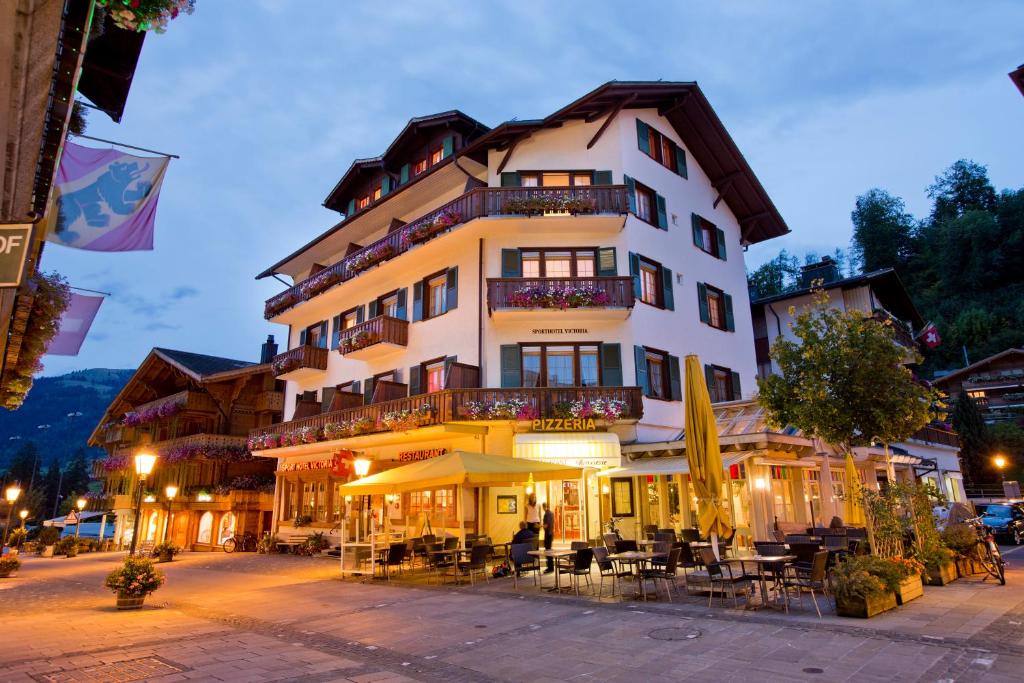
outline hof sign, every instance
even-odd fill
[[[21,284],[26,257],[31,240],[32,224],[9,224],[0,226],[0,287],[15,287]]]

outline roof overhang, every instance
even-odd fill
[[[1023,64],[1013,71],[1008,75],[1020,91],[1023,96],[1024,94],[1024,64]]]
[[[964,375],[1010,355],[1019,355],[1024,356],[1024,349],[1010,348],[978,361],[963,368],[954,371],[932,380],[932,383],[940,386],[947,384],[950,380]]]

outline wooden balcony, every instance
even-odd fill
[[[258,394],[255,401],[254,410],[257,412],[279,412],[283,411],[284,403],[284,393],[277,391],[263,391]]]
[[[276,378],[284,380],[303,380],[324,373],[327,367],[328,349],[304,345],[289,350],[274,357],[272,367]]]
[[[152,450],[160,456],[165,456],[178,448],[204,450],[233,449],[241,449],[247,446],[247,436],[202,433],[168,439],[148,444],[147,448]],[[138,449],[134,446],[127,446],[115,450],[113,454],[115,457],[124,456],[131,458]]]
[[[915,440],[936,444],[959,448],[959,438],[957,433],[948,431],[932,426],[926,426],[916,432],[911,438]]]
[[[632,277],[564,277],[560,278],[487,278],[488,313],[496,319],[523,320],[530,319],[563,318],[568,314],[581,319],[626,319],[635,302]]]
[[[608,216],[619,216],[628,213],[628,195],[625,185],[522,188],[476,188],[360,249],[266,301],[265,318],[269,320],[289,309],[357,276],[361,273],[438,237],[462,224],[478,218],[505,218],[544,217],[551,220],[574,221],[582,217],[604,217],[610,228],[621,229],[621,222],[608,221]],[[565,226],[544,222],[545,228],[556,229]]]
[[[894,334],[895,341],[899,344],[910,349],[917,349],[917,343],[907,323],[902,321],[883,309],[878,309],[873,313],[872,318],[880,322],[889,324]]]
[[[338,349],[341,354],[349,358],[370,361],[404,349],[408,343],[408,321],[388,316],[380,315],[343,331],[340,336]]]
[[[404,411],[417,412],[416,428],[455,422],[484,422],[494,420],[519,420],[566,416],[570,404],[576,401],[615,400],[624,402],[624,409],[618,420],[635,422],[643,416],[642,391],[637,387],[573,387],[569,388],[472,388],[446,389],[442,391],[325,413],[253,430],[251,436],[288,434],[307,427],[322,433],[325,426],[360,423],[354,433],[346,433],[333,439],[391,431],[383,420],[384,414]]]

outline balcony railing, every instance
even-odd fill
[[[289,350],[274,357],[272,365],[275,376],[280,377],[287,374],[302,370],[325,371],[327,367],[328,349],[306,345],[302,345]]]
[[[626,214],[628,210],[628,195],[625,185],[522,188],[476,188],[379,239],[268,300],[265,305],[265,318],[269,319],[302,302],[308,300],[382,262],[388,260],[438,236],[461,224],[477,218],[493,216]]]
[[[379,432],[398,431],[453,422],[480,420],[529,419],[536,417],[572,417],[571,403],[583,401],[593,403],[597,400],[622,402],[621,419],[637,420],[643,416],[642,391],[637,387],[572,387],[568,388],[486,388],[452,389],[332,412],[252,430],[251,437],[255,439],[269,435],[297,434],[303,431],[314,433],[308,442],[324,439],[323,428],[328,427],[334,435],[325,438],[332,439]],[[396,416],[406,411],[410,414],[398,421]]]
[[[361,355],[356,352],[378,345],[389,345],[399,347],[405,347],[408,343],[408,321],[388,316],[381,315],[347,329],[341,333],[339,341],[339,350],[342,355]]]
[[[914,434],[911,438],[925,442],[949,446],[955,448],[959,448],[959,439],[957,433],[948,431],[931,426],[926,426]]]
[[[627,309],[632,308],[635,302],[632,277],[564,277],[560,278],[488,278],[488,310],[525,310],[543,308],[559,310],[582,308],[604,308]]]
[[[883,309],[877,309],[871,317],[880,322],[889,322],[895,338],[896,342],[903,346],[910,348],[917,348],[917,343],[910,329],[907,324]]]
[[[163,457],[181,448],[181,452],[206,453],[230,450],[241,450],[246,448],[247,436],[202,433],[158,441],[147,445],[147,447]],[[134,447],[124,447],[114,450],[114,457],[130,457],[138,449]]]

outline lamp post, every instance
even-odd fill
[[[134,556],[137,548],[140,523],[142,496],[145,479],[152,472],[157,456],[154,454],[141,452],[135,455],[135,469],[138,476],[137,491],[137,499],[135,513],[134,527],[132,539],[130,547],[130,555]]]
[[[168,541],[170,531],[173,499],[175,498],[178,491],[178,487],[174,485],[168,485],[165,489],[165,493],[167,500],[167,505],[168,509],[164,537],[164,544]]]
[[[1000,474],[1001,482],[1005,484],[1005,469],[1007,465],[1007,461],[1006,457],[998,453],[993,459],[993,463],[995,467],[996,467]]]
[[[76,531],[75,536],[76,540],[79,537],[82,513],[87,504],[87,500],[83,497],[79,497],[76,501],[76,506],[77,510],[76,517]]]
[[[5,497],[8,504],[8,516],[5,531],[4,540],[5,543],[9,535],[14,504],[15,504],[21,494],[21,489],[17,484],[13,484],[6,489],[5,493]]]
[[[371,464],[370,460],[363,458],[358,458],[353,461],[353,468],[355,473],[358,478],[362,478],[368,475]],[[367,509],[364,509],[368,506],[361,504],[360,518],[366,518]],[[368,537],[370,532],[369,525],[369,519],[363,524]],[[359,530],[357,527],[357,537]]]
[[[26,519],[29,513],[28,509],[23,509],[19,512],[19,516],[21,521],[21,528],[24,529],[25,527]]]

